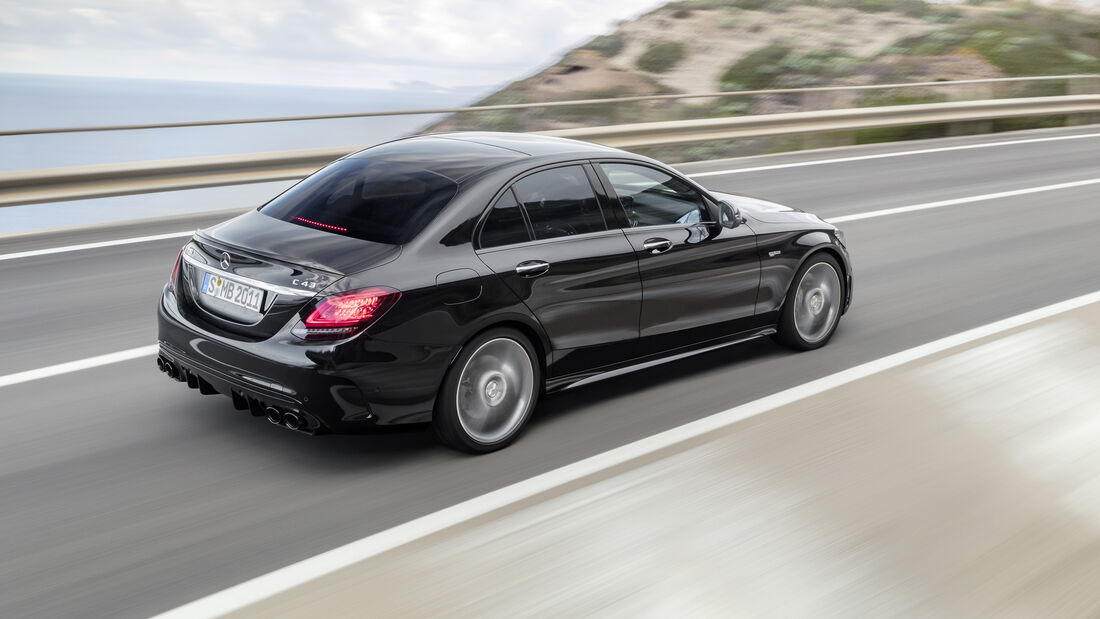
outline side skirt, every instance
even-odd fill
[[[696,355],[739,344],[777,333],[777,329],[773,326],[754,330],[735,336],[728,340],[679,353],[635,363],[620,367],[608,369],[594,374],[566,376],[550,380],[547,386],[547,392],[566,390],[590,384]]]

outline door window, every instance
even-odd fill
[[[516,182],[514,189],[528,216],[536,239],[545,239],[582,234],[606,230],[604,219],[595,193],[582,166],[576,165],[546,170],[532,174]]]
[[[530,233],[518,203],[511,190],[507,190],[498,200],[486,219],[480,235],[480,244],[482,248],[487,248],[531,241]]]
[[[629,227],[695,223],[708,220],[709,216],[702,195],[685,181],[664,172],[644,166],[629,164],[605,163],[600,165],[610,181],[626,214]]]

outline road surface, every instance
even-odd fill
[[[872,217],[843,224],[852,250],[856,281],[854,304],[828,348],[799,355],[762,340],[547,397],[529,431],[514,447],[485,457],[469,457],[441,448],[423,431],[367,436],[303,437],[234,410],[226,397],[204,397],[164,378],[147,357],[0,387],[0,550],[0,617],[139,617],[163,611],[304,558],[542,472],[869,360],[1044,305],[1100,289],[1100,185],[1081,185],[1029,193],[1029,189],[1100,179],[1100,126],[822,151],[681,166],[689,173],[759,169],[698,177],[709,188],[762,196],[833,217],[1009,192],[1000,198]],[[154,343],[154,307],[183,238],[1,260],[0,378],[25,371]],[[103,228],[64,236],[63,244],[118,238],[132,234]],[[0,239],[0,254],[37,249],[51,241],[36,238]]]

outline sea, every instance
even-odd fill
[[[116,125],[462,107],[493,91],[493,87],[442,89],[416,82],[392,90],[91,77],[0,73],[0,130]],[[417,132],[440,118],[439,114],[196,127],[11,136],[0,136],[0,173],[96,164],[327,147],[362,147]],[[261,205],[290,184],[281,182],[0,208],[0,234],[34,230]]]

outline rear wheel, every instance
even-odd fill
[[[799,350],[812,350],[825,345],[833,335],[839,321],[844,298],[844,290],[841,276],[842,270],[835,259],[827,254],[821,253],[810,257],[797,272],[786,297],[780,317],[777,340],[790,347]]]
[[[440,441],[454,448],[471,453],[485,453],[505,447],[518,437],[534,409],[540,389],[541,374],[535,351],[526,337],[514,329],[498,328],[479,334],[465,346],[445,377],[437,402],[433,420],[435,432]]]

